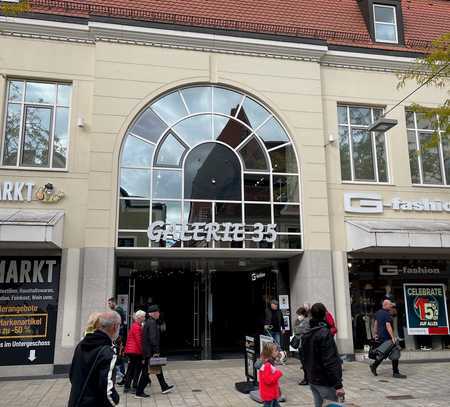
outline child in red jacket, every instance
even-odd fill
[[[261,355],[263,365],[259,371],[259,389],[261,398],[264,403],[264,407],[280,407],[278,400],[281,395],[279,380],[284,374],[274,366],[275,360],[278,355],[278,349],[276,344],[272,343],[264,343]]]

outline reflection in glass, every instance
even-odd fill
[[[348,121],[347,108],[346,106],[339,106],[337,107],[338,115],[338,124],[347,125],[348,125]]]
[[[397,36],[396,27],[395,25],[385,24],[376,23],[375,25],[376,37],[377,41],[397,42]]]
[[[228,124],[231,120],[232,122],[234,120],[228,117],[216,115],[213,115],[213,139],[218,139],[224,129]]]
[[[433,124],[431,119],[427,117],[425,117],[427,116],[423,113],[418,112],[414,114],[416,115],[417,127],[418,129],[429,130],[433,130]]]
[[[167,170],[153,170],[153,197],[160,199],[181,199],[181,171]]]
[[[178,136],[188,145],[192,147],[201,142],[206,141],[210,141],[212,138],[212,116],[208,115],[198,115],[186,119],[177,124],[173,129]]]
[[[339,126],[339,140],[340,154],[341,170],[341,174],[342,180],[351,180],[351,169],[349,140],[348,127],[346,126]]]
[[[260,170],[268,170],[268,166],[267,164],[266,157],[262,148],[254,136],[250,141],[245,144],[239,151],[239,152],[244,163],[245,170],[259,171]]]
[[[8,100],[11,101],[21,102],[23,98],[24,84],[24,82],[20,81],[10,81],[9,84]]]
[[[15,104],[8,104],[8,109],[6,118],[5,135],[3,149],[3,165],[17,165],[17,157],[19,141],[20,126],[21,116],[21,105]]]
[[[274,222],[277,226],[277,233],[298,233],[301,231],[300,224],[300,209],[299,205],[283,205],[276,204],[274,207]]]
[[[394,14],[394,8],[390,7],[384,7],[376,6],[374,7],[375,17],[375,21],[378,22],[391,23],[395,23]]]
[[[276,249],[301,249],[301,236],[299,235],[278,235],[277,239],[274,244]]]
[[[184,174],[184,199],[227,200],[241,200],[241,168],[239,160],[235,153],[224,145],[211,142],[199,145],[188,153],[185,161]]]
[[[271,224],[271,206],[264,204],[245,204],[245,225],[252,225],[256,223],[261,223],[264,225]]]
[[[246,97],[242,106],[239,112],[238,117],[240,120],[247,124],[254,129],[261,125],[271,114],[262,106],[258,103],[251,99]]]
[[[69,107],[70,105],[71,91],[71,85],[62,84],[58,84],[58,88],[57,105],[60,106]]]
[[[126,229],[147,230],[149,225],[149,216],[150,212],[149,209],[150,205],[149,201],[137,200],[121,199],[119,202],[119,229]]]
[[[177,225],[181,224],[181,202],[161,201],[153,201],[152,206],[152,222],[161,221],[166,224]]]
[[[235,148],[247,138],[251,133],[249,129],[237,121],[235,120],[226,118],[226,120],[218,116],[214,116],[214,125],[215,133],[214,135],[218,141],[224,142],[233,148]]]
[[[122,153],[122,157],[121,161],[123,166],[138,167],[150,167],[152,155],[155,148],[154,145],[150,144],[128,134]]]
[[[208,223],[212,222],[212,202],[184,202],[183,224],[191,224],[195,222],[201,222]]]
[[[118,247],[149,247],[149,240],[146,232],[119,232],[118,237]]]
[[[259,137],[263,140],[267,148],[270,149],[282,144],[289,142],[289,138],[280,124],[274,117],[270,118],[263,126],[258,129],[257,133]]]
[[[68,127],[69,121],[69,108],[59,107],[56,110],[56,117],[54,134],[53,147],[53,160],[52,164],[53,168],[65,168],[66,164],[68,147],[69,131]]]
[[[49,141],[51,126],[52,108],[46,108],[34,107],[26,106],[24,138],[24,142],[22,160],[21,164],[25,166],[32,166],[41,167],[48,166],[49,162]]]
[[[137,120],[131,128],[130,132],[147,140],[155,144],[167,127],[167,125],[150,109],[146,109],[138,118]]]
[[[282,147],[272,151],[269,153],[272,161],[273,172],[290,173],[297,173],[297,166],[295,154],[292,145],[288,145],[283,147]]]
[[[421,184],[420,178],[419,161],[419,149],[418,151],[416,136],[415,131],[407,130],[408,141],[408,145],[410,165],[411,176],[411,180],[413,184]]]
[[[441,167],[440,158],[439,146],[433,143],[433,133],[429,132],[419,132],[419,138],[421,155],[421,159],[423,179],[423,184],[442,184],[443,182]]]
[[[214,87],[213,90],[213,111],[217,113],[221,113],[232,116],[235,116],[240,103],[242,99],[242,95],[236,92],[222,88]]]
[[[167,124],[171,125],[173,124],[188,114],[184,104],[178,91],[176,91],[168,95],[159,99],[159,100],[152,104],[152,108]]]
[[[378,174],[378,182],[388,182],[388,177],[387,156],[386,152],[385,133],[377,132],[374,134],[375,138]]]
[[[371,114],[371,110],[370,108],[360,107],[350,107],[350,123],[353,125],[359,125],[366,126],[370,125],[372,121]]]
[[[181,161],[185,152],[186,152],[186,147],[182,144],[178,138],[171,133],[169,133],[162,142],[157,156],[155,165],[160,166],[164,166],[164,165],[177,167],[181,166]]]
[[[242,209],[242,205],[239,203],[215,203],[215,223],[243,223]]]
[[[293,202],[295,203],[299,201],[298,176],[290,176],[273,175],[273,198],[275,202]]]
[[[263,201],[270,202],[270,175],[250,174],[244,174],[244,196],[246,201]]]
[[[273,247],[273,243],[270,243],[264,240],[260,242],[256,242],[252,241],[252,234],[246,234],[245,246],[246,248],[261,249],[272,249]]]
[[[406,111],[406,127],[409,129],[415,129],[415,123],[414,116],[414,112],[410,111]]]
[[[182,90],[181,92],[188,108],[190,114],[196,113],[211,112],[212,110],[212,94],[211,87],[192,87]]]
[[[150,170],[134,169],[121,168],[120,186],[120,190],[121,196],[127,197],[131,197],[150,198]]]
[[[375,179],[372,143],[370,133],[366,130],[352,128],[352,138],[353,156],[355,180],[373,180]]]
[[[32,103],[39,103],[54,104],[56,99],[56,84],[43,83],[33,82],[26,82],[26,92],[25,101]]]
[[[447,137],[442,137],[442,146],[444,161],[444,169],[446,177],[446,182],[448,186],[450,183],[450,143]]]

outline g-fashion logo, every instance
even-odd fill
[[[421,266],[413,267],[408,266],[388,265],[379,265],[379,272],[380,276],[396,276],[401,274],[404,275],[424,275],[441,274],[440,268],[434,267]]]
[[[391,201],[385,202],[380,194],[374,193],[351,192],[351,193],[344,193],[344,211],[350,213],[372,213],[372,214],[384,212],[384,208],[388,208],[395,211],[410,212],[446,212],[450,213],[450,202],[448,201],[424,199],[414,200],[405,200],[398,198],[393,198]]]

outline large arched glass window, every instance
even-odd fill
[[[120,186],[118,247],[167,247],[301,249],[301,230],[298,165],[293,145],[286,131],[276,117],[264,105],[245,94],[225,87],[204,85],[181,88],[159,98],[144,109],[129,128],[123,144],[120,162]],[[251,225],[257,223],[277,225],[277,239],[274,243],[254,242],[250,237],[241,242],[213,241],[181,241],[169,240],[158,242],[149,242],[147,231],[150,224],[159,220],[167,224],[191,224],[195,222],[240,223]]]

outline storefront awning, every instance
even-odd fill
[[[62,248],[63,240],[63,228],[64,212],[57,210],[34,210],[12,209],[0,209],[0,248]]]
[[[346,220],[347,246],[347,252],[360,251],[364,251],[372,249],[405,248],[410,248],[445,249],[450,250],[450,221],[400,220]]]

